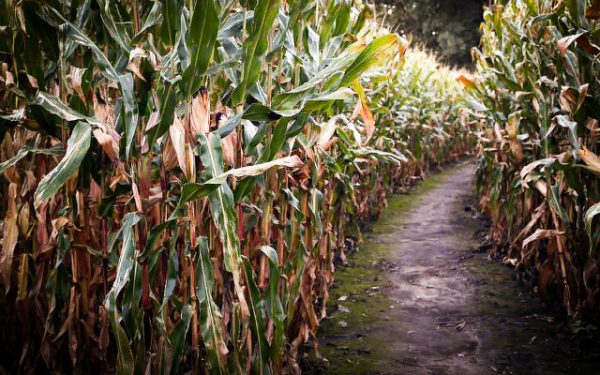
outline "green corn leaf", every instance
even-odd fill
[[[34,195],[34,203],[36,207],[51,198],[68,180],[72,176],[76,174],[89,148],[91,139],[91,129],[89,125],[79,121],[74,128],[67,142],[67,148],[65,154],[57,166],[42,179]]]
[[[228,352],[227,346],[222,334],[223,324],[223,317],[212,297],[213,283],[213,279],[212,263],[209,252],[207,238],[201,236],[199,244],[198,258],[196,268],[196,288],[198,299],[200,303],[199,310],[200,324],[202,328],[202,336],[207,350],[211,373],[227,373],[226,356]]]
[[[161,90],[159,91],[160,109],[160,119],[157,125],[147,131],[148,143],[150,145],[154,145],[157,139],[164,135],[168,131],[170,126],[173,124],[176,104],[176,99],[177,87],[175,83],[164,80],[161,80]]]
[[[245,309],[247,304],[244,290],[242,289],[240,268],[241,264],[241,259],[240,242],[237,233],[237,217],[233,193],[228,184],[222,184],[213,192],[209,196],[209,205],[214,224],[218,231],[220,240],[223,245],[223,262],[226,270],[232,274],[234,292],[239,302]],[[199,134],[201,159],[207,171],[208,176],[213,177],[217,176],[223,173],[223,161],[220,135],[216,133],[210,133],[207,135]]]
[[[32,103],[34,105],[39,106],[48,112],[61,118],[68,122],[79,121],[84,121],[94,126],[104,127],[105,126],[94,118],[88,117],[80,113],[61,102],[59,98],[48,93],[40,91],[35,99]]]
[[[263,246],[259,249],[268,257],[270,265],[270,269],[269,284],[266,299],[268,314],[275,327],[275,331],[271,345],[271,354],[274,359],[282,355],[283,347],[285,342],[284,325],[285,316],[280,298],[278,292],[279,288],[280,268],[277,252],[271,246]]]
[[[164,310],[167,305],[169,300],[173,294],[176,288],[179,271],[179,263],[177,255],[172,247],[169,256],[167,270],[167,277],[165,283],[163,297],[161,306],[160,311],[164,311]]]
[[[252,373],[261,375],[266,374],[270,374],[270,370],[268,366],[269,352],[269,347],[265,335],[265,315],[264,302],[262,301],[261,294],[254,280],[252,267],[248,259],[244,258],[244,263],[250,299],[249,299],[251,326],[252,333],[256,336],[256,345],[253,356],[252,365]]]
[[[259,163],[254,165],[229,170],[214,177],[203,183],[186,183],[183,187],[182,193],[177,207],[182,207],[187,202],[201,199],[210,195],[217,190],[220,186],[226,182],[229,177],[238,177],[238,178],[259,176],[270,169],[279,167],[296,168],[304,165],[297,156],[291,156],[263,163]]]
[[[216,131],[220,136],[222,138],[226,137],[228,135],[236,129],[240,124],[242,119],[240,114],[236,115],[235,115],[228,119],[228,121]]]
[[[237,217],[235,213],[233,194],[230,188],[227,184],[222,184],[213,192],[209,194],[210,207],[212,215],[219,232],[220,238],[224,246],[225,266],[228,271],[239,275],[240,257],[240,246],[236,231],[237,225]],[[201,159],[210,177],[215,177],[223,174],[223,163],[221,143],[221,139],[217,134],[209,133],[208,136],[200,134],[201,150]]]
[[[154,251],[157,243],[160,238],[167,229],[172,228],[176,224],[176,220],[171,219],[154,226],[149,232],[143,252],[142,256],[140,257],[140,261],[144,260],[156,255]]]
[[[143,24],[143,25],[137,35],[131,40],[130,44],[134,45],[140,43],[146,35],[149,30],[155,26],[161,23],[163,19],[162,3],[158,1],[155,1]]]
[[[309,97],[304,106],[302,110],[306,113],[315,112],[319,112],[324,111],[332,105],[336,101],[340,100],[347,101],[353,98],[355,94],[351,89],[347,88],[342,88],[330,93],[324,93],[316,95]]]
[[[340,73],[344,73],[357,58],[361,52],[361,47],[357,44],[353,44],[348,47],[336,57],[331,60],[327,66],[317,72],[306,82],[298,86],[287,92],[273,96],[273,108],[277,109],[288,108],[292,107],[302,100],[312,95],[316,88],[323,83],[341,75]],[[335,90],[334,86],[331,90]],[[315,97],[319,97],[318,93]]]
[[[285,118],[279,121],[274,127],[270,142],[266,144],[264,149],[258,161],[259,163],[263,163],[268,162],[274,159],[279,151],[281,150],[287,138],[287,126],[290,120]],[[299,159],[294,167],[298,167],[302,164]]]
[[[57,97],[44,92],[40,91],[36,99],[35,103],[43,108],[47,111],[67,121],[71,121],[84,120],[86,117],[71,108],[60,101],[61,100]]]
[[[183,11],[184,5],[184,0],[164,0],[161,34],[162,41],[165,46],[173,48],[179,38],[178,35],[181,31],[180,17]]]
[[[399,42],[399,37],[395,34],[388,34],[374,40],[364,49],[347,69],[338,87],[345,87],[349,85],[356,79],[360,78],[361,74],[381,62],[382,57],[389,56],[389,52],[387,50],[397,47]]]
[[[232,100],[234,104],[241,104],[245,101],[248,88],[254,85],[258,80],[263,70],[262,67],[263,60],[268,48],[268,35],[272,27],[274,21],[279,11],[280,0],[259,0],[254,11],[254,18],[250,28],[248,37],[244,43],[243,49],[244,49],[242,76],[242,80],[234,92]]]
[[[569,129],[569,141],[572,147],[576,150],[580,149],[580,145],[578,140],[577,131],[577,122],[570,120],[568,116],[564,115],[555,116],[557,121],[560,126]]]
[[[8,168],[15,166],[18,162],[29,154],[40,154],[53,156],[57,156],[61,154],[62,147],[58,146],[51,148],[38,148],[27,146],[25,146],[19,150],[16,155],[0,164],[0,174],[4,173]]]
[[[585,228],[588,235],[589,241],[589,254],[592,255],[593,251],[594,244],[593,240],[592,225],[594,217],[600,213],[600,203],[596,203],[596,204],[592,206],[586,210],[584,218]]]
[[[220,184],[193,183],[186,183],[183,187],[182,193],[178,205],[181,206],[190,201],[199,200],[207,196],[216,190],[217,190]]]
[[[123,238],[120,256],[117,267],[115,280],[104,302],[104,306],[108,310],[110,323],[116,340],[118,355],[118,374],[133,374],[135,365],[133,354],[128,337],[120,322],[121,318],[117,304],[117,299],[122,290],[132,277],[132,273],[135,262],[135,249],[134,226],[140,221],[140,217],[135,213],[131,212],[125,215],[122,222]]]
[[[80,45],[87,47],[91,50],[94,61],[104,76],[108,79],[115,82],[119,81],[119,76],[116,70],[97,45],[86,35],[78,28],[65,20],[64,28],[65,28],[67,38]],[[59,13],[54,10],[61,17]]]
[[[272,121],[280,119],[282,116],[268,108],[268,107],[262,104],[258,103],[253,103],[245,110],[241,118],[252,121],[258,121],[260,122],[265,121]]]
[[[111,0],[97,0],[100,10],[100,14],[103,25],[116,43],[128,54],[131,48],[130,47],[131,40],[127,28],[123,27],[125,23],[122,19],[116,20],[112,10],[116,8],[116,4],[111,4]]]
[[[138,122],[138,109],[134,92],[134,84],[132,75],[128,73],[124,75],[119,76],[119,80],[121,91],[123,97],[122,116],[124,123],[124,135],[123,140],[125,143],[125,158],[128,159],[133,155],[135,144],[135,138]]]
[[[254,16],[254,11],[249,10],[244,13],[237,13],[227,18],[220,27],[219,30],[217,39],[222,42],[232,37],[239,36],[241,32],[243,27],[244,19],[245,17],[246,24],[249,25],[253,22]]]
[[[118,355],[117,360],[118,364],[117,371],[118,375],[123,375],[134,374],[134,370],[135,366],[133,353],[129,341],[129,339],[125,331],[119,322],[121,318],[116,309],[112,314],[109,312],[109,320],[116,342]]]
[[[219,17],[213,0],[199,0],[194,9],[187,39],[187,44],[190,56],[190,63],[183,75],[183,81],[186,86],[186,96],[189,97],[194,93],[199,90],[202,84],[202,75],[206,72],[214,50],[219,28]]]
[[[173,352],[172,357],[171,374],[178,374],[180,373],[179,369],[182,362],[184,351],[183,351],[186,344],[186,337],[190,327],[191,320],[193,313],[193,307],[190,305],[185,305],[181,311],[181,319],[174,328],[169,338]]]
[[[242,115],[242,119],[259,122],[266,121],[274,121],[283,118],[289,118],[295,116],[300,113],[301,109],[275,109],[269,108],[263,104],[257,103],[253,103],[246,109]]]
[[[558,185],[554,185],[549,189],[548,200],[550,208],[559,216],[565,229],[568,229],[570,225],[570,221],[568,216],[563,206],[561,205],[559,188]]]
[[[75,19],[74,24],[78,29],[83,29],[86,24],[90,18],[90,14],[91,0],[83,0],[77,9],[77,14]],[[72,40],[67,40],[65,44],[65,52],[64,54],[65,58],[69,58],[73,52],[76,47],[76,43]]]
[[[203,183],[186,183],[183,187],[182,193],[177,207],[182,207],[187,202],[201,199],[210,195],[220,188],[220,186],[226,182],[229,177],[238,177],[238,178],[259,176],[264,173],[269,169],[281,167],[294,168],[299,167],[303,165],[300,159],[296,155],[258,164],[229,170],[214,177]]]
[[[123,219],[122,227],[123,233],[123,237],[121,251],[117,267],[115,280],[105,300],[105,307],[111,312],[117,308],[116,303],[117,297],[130,279],[135,259],[135,251],[134,226],[140,221],[140,217],[134,212],[129,212]]]

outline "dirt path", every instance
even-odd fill
[[[572,347],[562,325],[554,323],[540,300],[512,278],[512,269],[487,260],[487,253],[478,250],[483,223],[476,217],[473,181],[475,168],[474,163],[464,163],[425,182],[414,193],[393,198],[389,207],[368,235],[360,251],[351,257],[349,266],[339,266],[332,294],[330,318],[322,322],[319,351],[329,362],[328,370],[311,368],[307,373],[355,374],[596,374],[598,361],[576,359],[566,349]]]

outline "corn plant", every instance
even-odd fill
[[[531,274],[537,281],[537,288],[543,296],[558,294],[568,315],[574,320],[591,316],[597,312],[598,275],[598,228],[593,219],[598,212],[599,190],[596,175],[599,171],[597,138],[599,111],[598,68],[598,22],[600,2],[572,1],[497,1],[485,11],[485,21],[483,25],[482,50],[476,53],[479,67],[479,79],[465,81],[475,95],[471,102],[472,106],[481,116],[481,165],[478,178],[484,206],[488,208],[492,218],[493,236],[498,251],[504,253],[506,261]]]
[[[269,373],[298,372],[297,355],[307,341],[313,340],[325,310],[337,258],[343,258],[347,232],[382,209],[386,194],[431,159],[406,155],[414,143],[388,139],[375,123],[389,117],[387,128],[398,126],[392,118],[404,110],[371,112],[368,95],[393,105],[407,43],[374,23],[371,8],[359,1],[198,0],[132,1],[89,0],[11,1],[0,2],[0,185],[1,192],[0,315],[6,324],[0,334],[1,364],[9,371],[39,372],[198,373]],[[453,130],[444,136],[466,137],[469,128],[457,118],[453,104],[427,108],[442,119],[419,118]],[[452,147],[420,143],[437,163],[451,157]],[[376,66],[379,77],[368,75]],[[466,152],[462,145],[453,151]]]

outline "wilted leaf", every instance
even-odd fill
[[[210,100],[208,91],[206,88],[202,87],[192,101],[191,108],[190,126],[193,136],[199,133],[204,134],[208,134],[210,131]]]
[[[0,270],[3,284],[4,284],[6,294],[11,288],[11,280],[13,257],[18,238],[18,231],[17,220],[18,216],[17,207],[17,185],[14,183],[9,184],[7,200],[8,205],[6,214],[3,220],[3,228],[2,251],[0,255]]]
[[[577,154],[584,162],[587,166],[586,168],[595,173],[600,175],[600,157],[592,152],[584,146],[582,149],[577,150]]]
[[[529,244],[535,241],[537,241],[541,239],[545,239],[554,237],[562,235],[564,235],[564,232],[559,231],[555,230],[541,229],[537,229],[532,235],[528,237],[523,241],[522,248],[526,248]]]
[[[588,18],[595,19],[599,19],[600,17],[600,0],[592,0],[592,5],[587,8],[585,16]]]

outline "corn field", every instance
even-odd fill
[[[0,363],[7,372],[40,373],[299,373],[298,356],[308,342],[318,351],[316,333],[324,317],[337,261],[345,261],[347,251],[360,239],[360,226],[384,209],[387,196],[434,167],[468,154],[476,144],[475,125],[463,108],[465,73],[440,66],[432,55],[414,48],[379,22],[374,7],[359,0],[131,0],[0,1],[0,262]],[[522,146],[528,162],[544,156],[545,178],[531,167],[530,186],[546,183],[554,203],[525,189],[514,198],[539,205],[543,224],[559,202],[568,206],[555,214],[557,227],[547,228],[563,259],[568,250],[564,217],[583,220],[582,203],[597,196],[590,172],[547,159],[563,143],[554,142],[544,147]],[[562,51],[575,66],[560,65],[566,81],[587,80],[594,75],[594,58],[574,46],[588,39],[586,31]],[[571,126],[571,137],[581,155],[592,161],[594,121],[587,129]],[[554,109],[584,89],[577,87],[539,101],[549,120]],[[579,195],[568,184],[567,173],[589,182]],[[515,164],[500,170],[489,170],[486,176],[519,175]],[[595,103],[584,94],[578,118],[584,118]],[[561,115],[560,126],[572,122],[573,111]],[[553,138],[566,133],[561,127],[553,127]],[[591,132],[583,139],[574,137],[576,131]],[[489,11],[487,28],[492,28],[493,11]],[[590,97],[595,82],[584,88]],[[518,100],[509,108],[522,111]],[[572,229],[585,230],[574,220]],[[498,153],[486,152],[490,162]]]
[[[505,262],[514,265],[535,280],[538,291],[544,297],[561,301],[567,315],[575,322],[590,319],[598,314],[597,296],[600,284],[598,245],[600,227],[594,218],[600,211],[600,193],[597,176],[600,172],[600,162],[598,142],[600,92],[599,81],[599,35],[600,1],[569,0],[561,1],[516,0],[512,1],[496,1],[485,11],[481,51],[475,53],[478,66],[477,79],[464,81],[472,92],[471,107],[478,113],[481,124],[480,141],[481,165],[477,176],[483,204],[492,217],[492,236],[498,253],[504,254]]]

